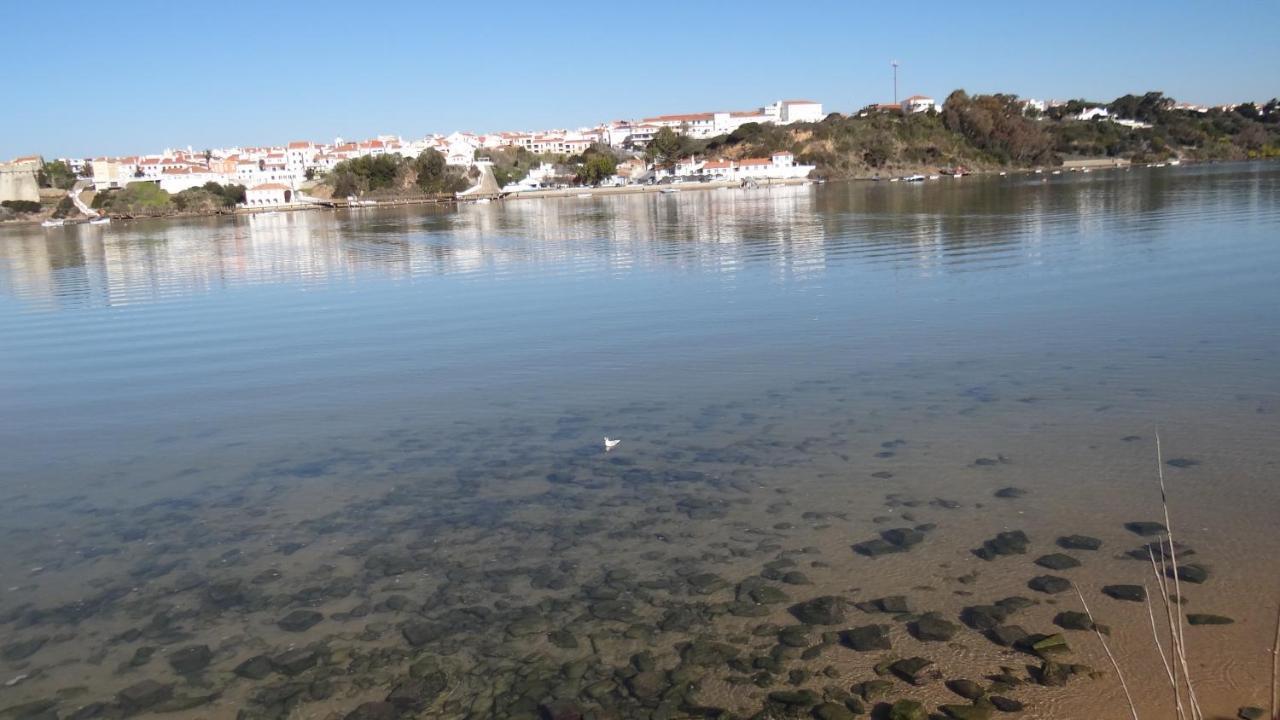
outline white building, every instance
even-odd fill
[[[700,172],[706,179],[735,181],[748,180],[795,179],[807,178],[816,166],[797,164],[792,153],[783,151],[774,154],[769,158],[746,158],[735,161],[727,160],[709,161],[703,164]]]
[[[776,114],[778,124],[789,124],[799,122],[820,122],[825,118],[821,103],[808,100],[782,100],[774,104],[777,108]]]
[[[129,161],[104,158],[92,159],[92,178],[95,191],[100,191],[125,187],[128,183],[135,181],[135,165]]]
[[[921,95],[914,95],[905,99],[901,103],[901,109],[904,114],[910,114],[923,112],[927,112],[931,110],[938,111],[940,107],[933,98]]]
[[[188,189],[202,186],[209,182],[224,183],[228,181],[222,174],[211,172],[204,168],[171,168],[164,170],[156,181],[161,189],[171,194],[181,192]]]
[[[641,123],[656,128],[668,127],[691,137],[704,139],[728,134],[748,123],[773,124],[785,124],[820,121],[825,117],[820,103],[807,100],[781,100],[754,110],[742,111],[722,111],[686,114],[663,115],[646,118]],[[640,144],[632,139],[630,145]]]
[[[1093,107],[1083,109],[1079,114],[1075,116],[1075,119],[1085,121],[1092,120],[1100,118],[1104,119],[1109,118],[1109,113],[1107,109],[1102,107]]]
[[[288,186],[278,183],[265,183],[247,189],[244,207],[270,207],[290,204],[293,198],[293,190]]]
[[[550,163],[542,163],[538,166],[530,169],[529,173],[521,181],[508,184],[502,188],[502,193],[513,193],[540,189],[551,186],[552,179],[557,175],[554,165]]]
[[[1033,111],[1041,113],[1045,112],[1047,105],[1044,100],[1032,99],[1023,99],[1019,101],[1022,107],[1024,113],[1027,112]]]

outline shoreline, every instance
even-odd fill
[[[494,197],[486,196],[469,199],[465,197],[436,197],[370,198],[364,201],[375,203],[371,205],[354,204],[344,200],[328,200],[323,203],[292,203],[288,205],[271,207],[237,208],[228,212],[180,212],[151,216],[109,216],[113,223],[137,220],[163,220],[223,216],[250,216],[284,212],[371,208],[395,206],[465,204],[483,202],[639,194],[654,194],[669,190],[680,192],[741,188],[741,181],[712,181],[661,185],[633,185],[602,187],[584,187],[523,191]],[[759,183],[755,189],[764,189],[777,186],[795,186],[833,182],[885,182],[902,181],[907,175],[922,174],[931,181],[947,177],[955,179],[969,175],[977,177],[1072,173],[1131,168],[1164,167],[1165,163],[1134,165],[1127,160],[1108,158],[1078,158],[1065,161],[1062,165],[1052,168],[985,169],[972,171],[959,176],[945,175],[933,170],[894,168],[891,175],[855,176],[844,178],[801,178],[767,179]],[[0,220],[0,227],[38,225],[50,218],[40,217],[29,219]],[[66,219],[65,225],[89,224],[89,218]],[[1180,165],[1202,164],[1194,161],[1181,161]]]

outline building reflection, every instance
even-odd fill
[[[503,276],[641,272],[657,268],[732,277],[756,269],[787,283],[821,282],[835,263],[849,262],[930,276],[987,266],[1047,262],[1050,253],[1096,252],[1114,231],[1135,216],[1154,218],[1165,204],[1189,197],[1178,188],[1197,179],[1135,174],[1101,173],[1085,176],[944,179],[926,184],[858,183],[509,201],[485,205],[401,207],[118,223],[103,227],[81,225],[50,229],[13,227],[0,231],[0,295],[32,308],[118,307],[254,284],[332,284],[371,274],[406,280],[444,275]],[[1227,197],[1210,189],[1196,195],[1202,203],[1248,202],[1248,195]],[[1148,234],[1159,226],[1158,220],[1142,226]]]

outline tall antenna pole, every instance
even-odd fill
[[[898,81],[897,76],[899,64],[898,60],[893,60],[891,63],[893,70],[893,92],[894,104],[898,105]]]

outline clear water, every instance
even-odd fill
[[[759,655],[776,641],[751,632],[762,623],[794,624],[783,603],[757,618],[724,613],[738,583],[778,558],[792,559],[811,584],[783,587],[793,602],[831,593],[855,601],[905,593],[917,608],[956,616],[963,607],[1021,593],[1058,535],[1083,532],[1106,543],[1069,575],[1091,599],[1149,713],[1168,709],[1144,607],[1101,597],[1105,583],[1154,581],[1144,564],[1117,557],[1142,542],[1121,524],[1160,516],[1153,433],[1160,429],[1166,455],[1198,463],[1167,470],[1175,528],[1211,571],[1210,582],[1186,590],[1190,611],[1232,615],[1235,625],[1193,629],[1189,637],[1206,709],[1227,714],[1266,701],[1277,562],[1275,478],[1280,371],[1280,165],[1248,164],[890,184],[872,183],[513,202],[451,209],[418,207],[0,231],[0,605],[0,645],[46,637],[37,653],[0,663],[1,708],[51,698],[63,716],[147,677],[175,685],[178,698],[220,693],[182,715],[232,718],[240,708],[322,718],[383,697],[421,653],[443,664],[450,690],[433,699],[426,716],[523,717],[528,704],[565,696],[612,717],[649,717],[655,706],[612,671],[646,649],[664,670],[681,668],[677,644],[705,634]],[[247,657],[319,641],[327,654],[305,677],[328,676],[335,690],[271,705],[254,693],[288,679],[245,680],[229,672]],[[948,679],[1039,660],[995,646],[967,628],[951,644],[920,644],[896,627],[894,652],[933,658]],[[1127,717],[1112,676],[1065,687],[1015,689],[1031,717]],[[747,714],[788,683],[785,671],[760,686],[731,684],[750,673],[719,665],[700,669],[694,699]],[[799,683],[816,691],[870,678],[877,657],[838,647],[786,665],[818,674]],[[849,548],[890,526],[937,524],[912,552],[866,559]],[[416,649],[401,636],[406,623],[455,622],[458,607],[489,607],[483,621]],[[968,552],[999,531],[1017,528],[1033,538],[1029,555],[987,563]],[[164,659],[193,642],[213,648],[209,668],[180,677]],[[662,630],[657,620],[673,608],[721,607],[693,629]],[[1027,611],[1026,629],[1050,633],[1054,614],[1077,604],[1064,594]],[[603,586],[636,605],[628,621],[591,615]],[[275,620],[302,606],[326,615],[305,633],[279,632]],[[224,607],[209,597],[211,583],[242,580],[249,600]],[[1093,634],[1069,633],[1078,661],[1106,667]],[[940,683],[894,691],[931,702],[956,701]],[[160,615],[180,633],[120,639]],[[128,591],[69,619],[66,610],[119,585]],[[708,572],[728,583],[701,595],[681,583]],[[582,641],[576,650],[547,643],[552,629],[569,627]],[[562,664],[586,657],[595,670],[567,680]],[[149,664],[124,668],[141,644],[159,648]],[[583,687],[611,677],[617,687],[599,698],[582,695]],[[390,575],[378,557],[416,557]],[[853,611],[842,629],[884,619]],[[1006,485],[1027,491],[1016,501],[991,496]],[[623,443],[606,456],[599,445],[605,434]],[[392,594],[408,597],[407,608],[385,608]],[[510,678],[544,678],[533,690]]]

